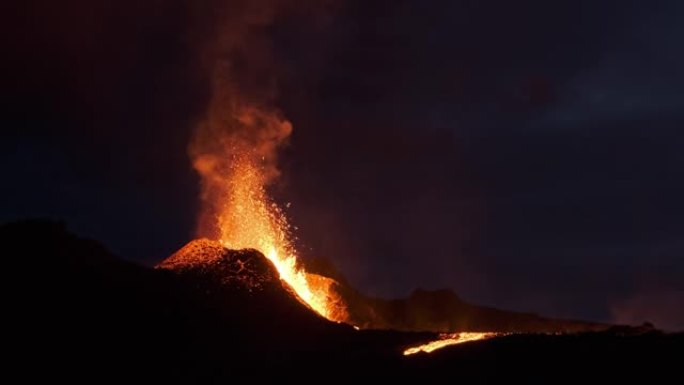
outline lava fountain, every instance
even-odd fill
[[[269,33],[272,23],[292,10],[299,9],[297,2],[274,2],[270,0],[241,0],[238,7],[232,1],[216,8],[199,8],[196,12],[211,12],[211,17],[203,18],[197,30],[198,46],[198,70],[207,81],[207,105],[195,128],[189,148],[189,154],[200,177],[202,205],[197,236],[219,241],[224,247],[231,249],[254,249],[261,252],[274,264],[285,287],[290,288],[299,300],[321,316],[332,321],[349,323],[351,318],[343,300],[336,290],[338,284],[333,279],[308,272],[302,264],[296,251],[290,226],[283,210],[270,196],[269,189],[278,177],[278,151],[287,141],[292,131],[292,125],[275,105],[286,95],[279,95],[277,75],[282,72],[278,67]]]
[[[216,238],[228,249],[256,249],[266,256],[275,266],[281,278],[294,292],[300,300],[320,315],[332,321],[341,322],[348,318],[340,297],[332,290],[336,282],[329,278],[307,272],[298,262],[297,254],[291,240],[290,226],[281,208],[269,197],[266,189],[267,185],[277,174],[270,160],[274,157],[275,144],[291,133],[291,126],[289,122],[280,118],[276,113],[250,107],[232,111],[235,115],[228,121],[250,135],[227,135],[216,139],[226,147],[221,151],[209,151],[197,155],[194,160],[194,166],[203,177],[204,198],[211,207],[211,216],[204,220],[210,220]],[[248,136],[256,134],[256,138]]]
[[[292,130],[292,125],[275,106],[278,94],[277,69],[272,44],[267,31],[275,19],[288,13],[296,3],[263,0],[246,0],[224,4],[210,9],[198,8],[198,12],[211,12],[196,31],[203,40],[198,47],[200,71],[206,76],[209,93],[208,104],[195,129],[189,149],[193,165],[201,177],[201,195],[202,207],[198,225],[198,236],[220,241],[224,247],[232,249],[256,249],[266,256],[275,266],[285,286],[291,288],[299,300],[327,319],[340,322],[348,318],[343,302],[334,289],[336,282],[332,279],[307,272],[298,259],[289,225],[282,210],[269,195],[268,189],[278,177],[277,158],[279,148],[287,142]],[[206,26],[206,20],[213,21]]]

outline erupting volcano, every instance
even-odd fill
[[[278,174],[275,164],[277,146],[291,133],[291,123],[280,118],[276,112],[252,107],[240,107],[224,108],[218,104],[224,101],[230,107],[234,97],[232,91],[223,89],[224,84],[218,89],[207,119],[199,129],[197,138],[192,147],[195,167],[203,178],[203,194],[205,209],[201,231],[209,229],[205,235],[213,236],[229,249],[254,249],[259,251],[273,263],[282,279],[296,294],[299,299],[320,315],[330,320],[339,322],[347,320],[345,310],[332,288],[335,284],[334,280],[319,275],[307,273],[299,263],[291,238],[290,226],[281,208],[267,196],[267,186]]]
[[[203,48],[203,69],[208,72],[212,91],[210,100],[203,117],[197,126],[189,150],[195,168],[201,177],[203,205],[198,228],[198,235],[216,240],[229,249],[256,249],[273,263],[284,283],[296,293],[297,298],[317,313],[329,320],[339,322],[347,320],[346,310],[334,289],[336,282],[332,279],[304,271],[295,249],[290,225],[280,206],[268,196],[268,187],[278,177],[277,158],[278,148],[286,142],[292,130],[292,126],[273,105],[276,92],[275,70],[271,58],[272,52],[268,41],[263,40],[259,30],[271,23],[278,6],[267,2],[251,2],[237,13],[231,8],[217,10],[217,19],[221,20]]]
[[[682,99],[680,2],[622,2],[619,6],[593,1],[136,0],[15,1],[4,7],[3,97],[0,109],[2,173],[0,239],[3,274],[10,285],[3,300],[7,378],[23,383],[206,384],[319,384],[568,383],[670,383],[681,376],[684,320],[682,177]]]
[[[237,155],[234,160],[225,179],[219,178],[225,185],[225,194],[221,194],[226,200],[215,205],[220,208],[217,219],[220,232],[219,241],[228,249],[257,249],[273,263],[282,279],[294,292],[299,299],[320,315],[332,321],[342,322],[347,319],[346,311],[339,297],[332,289],[336,282],[330,278],[306,272],[297,260],[297,255],[290,239],[290,229],[286,217],[276,203],[271,201],[266,194],[263,171],[259,166],[251,163],[248,156]],[[206,165],[198,161],[198,169],[205,170]]]
[[[276,165],[278,147],[285,141],[292,131],[292,126],[277,110],[253,105],[243,105],[243,99],[219,77],[212,102],[191,146],[194,167],[202,177],[202,197],[204,205],[199,228],[200,235],[213,239],[215,243],[198,242],[190,244],[158,266],[165,269],[183,270],[188,266],[205,264],[205,269],[214,269],[219,256],[239,250],[255,250],[259,252],[251,258],[266,258],[272,263],[283,285],[302,303],[319,315],[330,321],[352,325],[359,329],[382,329],[442,333],[438,340],[404,351],[405,356],[419,351],[428,352],[453,344],[490,338],[500,333],[527,332],[559,332],[606,329],[606,325],[581,322],[548,320],[535,315],[502,311],[468,304],[449,291],[417,291],[407,300],[384,300],[365,296],[347,284],[345,280],[309,272],[299,260],[294,246],[292,231],[284,212],[268,194],[268,187],[279,175]],[[235,261],[229,259],[223,263],[242,265],[241,260]],[[261,280],[242,276],[241,280]]]
[[[361,329],[387,329],[416,332],[448,333],[430,346],[443,346],[493,336],[492,332],[523,332],[527,331],[550,332],[604,329],[604,325],[547,320],[532,314],[514,313],[470,305],[449,291],[417,291],[407,300],[386,300],[365,296],[347,283],[344,277],[331,277],[308,271],[296,252],[293,232],[283,209],[268,193],[280,173],[277,166],[279,148],[286,144],[293,130],[292,125],[276,106],[277,85],[270,44],[261,37],[261,28],[268,25],[275,14],[247,6],[244,17],[248,23],[226,10],[218,16],[225,19],[216,29],[204,48],[203,67],[210,74],[211,96],[202,118],[197,125],[189,149],[193,165],[201,178],[201,212],[198,223],[198,236],[216,241],[227,250],[256,250],[272,263],[284,285],[306,306],[327,320],[352,325]],[[192,266],[191,258],[197,258],[200,264],[205,256],[218,253],[190,252],[186,249],[158,266],[172,269],[179,263]],[[425,352],[433,348],[419,348]],[[449,333],[463,333],[456,336]]]

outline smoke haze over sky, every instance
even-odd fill
[[[406,295],[415,288],[452,288],[467,300],[509,309],[532,311],[545,315],[638,323],[646,319],[666,328],[684,328],[684,71],[682,3],[674,0],[637,1],[347,1],[307,2],[293,8],[285,1],[258,2],[266,14],[243,12],[249,1],[121,1],[18,2],[5,13],[0,165],[4,176],[0,214],[3,221],[37,216],[63,218],[75,231],[102,241],[117,254],[146,263],[158,262],[193,237],[199,208],[199,182],[188,156],[188,143],[211,98],[211,75],[202,64],[205,44],[215,32],[217,4],[252,16],[235,24],[248,29],[252,42],[233,56],[245,90],[269,90],[268,102],[293,124],[292,135],[279,157],[282,176],[272,191],[279,201],[292,203],[288,213],[297,227],[302,254],[328,257],[361,291],[384,296]]]

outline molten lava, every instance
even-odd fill
[[[300,300],[322,316],[332,321],[341,322],[347,320],[347,313],[340,297],[334,291],[335,280],[307,272],[298,264],[296,252],[290,240],[290,228],[284,214],[278,206],[268,198],[264,185],[266,180],[261,167],[252,163],[249,157],[235,157],[230,169],[228,177],[224,179],[226,193],[218,214],[219,241],[228,249],[255,249],[261,252],[274,264],[281,278],[296,294]]]
[[[430,353],[441,348],[452,345],[473,341],[481,340],[493,337],[497,335],[497,333],[487,333],[463,332],[462,333],[446,334],[440,335],[440,339],[418,346],[406,349],[403,353],[405,355],[411,355],[420,352]]]
[[[291,288],[298,299],[320,315],[332,321],[349,323],[351,319],[345,303],[337,291],[338,283],[330,278],[307,272],[298,259],[289,225],[283,211],[269,196],[267,189],[278,177],[278,150],[286,143],[292,132],[292,125],[275,105],[280,98],[276,76],[281,71],[274,66],[280,62],[273,56],[272,43],[268,38],[269,27],[280,11],[290,10],[289,2],[273,2],[245,1],[245,6],[219,8],[211,18],[217,24],[197,29],[213,33],[200,48],[201,54],[197,64],[210,81],[210,99],[203,116],[197,123],[193,137],[188,149],[195,168],[201,177],[202,210],[198,222],[197,236],[220,242],[223,247],[234,250],[253,249],[259,251],[272,262],[285,286]],[[186,263],[179,255],[179,262]]]

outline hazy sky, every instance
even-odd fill
[[[276,105],[293,122],[294,132],[281,160],[283,178],[272,192],[290,208],[304,254],[330,258],[350,280],[368,293],[387,296],[407,295],[412,289],[451,287],[464,298],[490,305],[556,316],[637,322],[647,319],[667,327],[684,326],[684,70],[683,27],[684,5],[679,1],[643,1],[439,0],[435,1],[329,1],[324,13],[303,10],[286,15],[258,32],[271,45],[278,86]],[[193,237],[199,186],[187,156],[187,143],[209,97],[208,74],[198,71],[197,57],[204,33],[196,19],[196,3],[211,8],[213,2],[142,2],[120,1],[23,2],[10,9],[5,25],[0,165],[5,180],[0,201],[0,220],[45,216],[64,219],[74,231],[100,240],[119,255],[151,264],[161,259]]]

